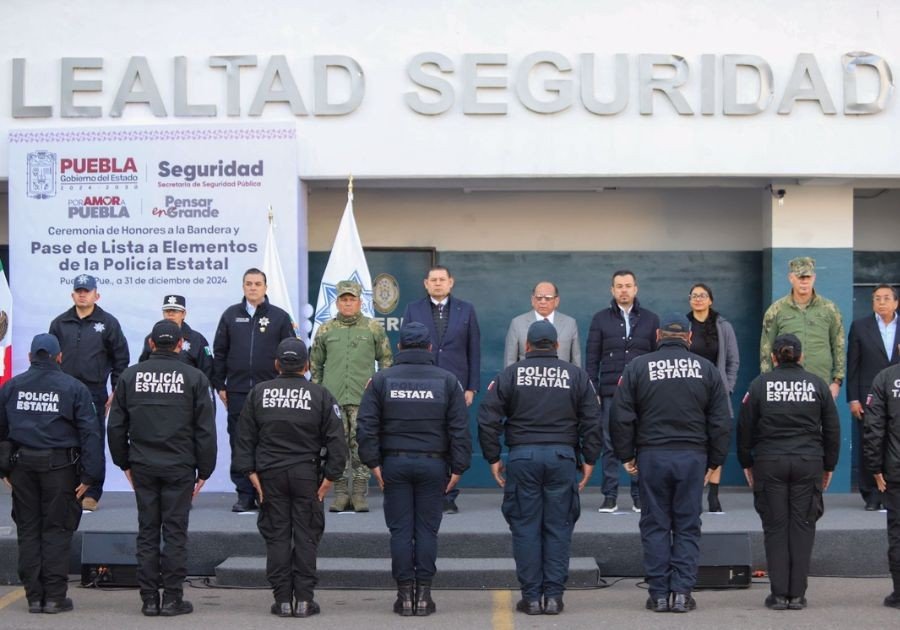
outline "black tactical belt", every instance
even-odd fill
[[[446,459],[446,455],[442,453],[410,451],[404,451],[388,450],[382,452],[384,457],[385,456],[424,457],[434,459]]]

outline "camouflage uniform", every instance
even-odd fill
[[[344,475],[335,485],[335,500],[330,509],[337,512],[348,508],[351,500],[355,511],[368,511],[365,499],[370,471],[359,459],[356,437],[356,419],[360,401],[366,385],[375,371],[376,360],[380,370],[392,366],[392,354],[387,336],[380,323],[361,314],[350,317],[338,316],[319,327],[310,352],[310,367],[313,382],[325,386],[336,399],[342,410],[342,417],[351,457]]]
[[[845,376],[845,339],[841,313],[833,302],[813,292],[812,298],[805,308],[800,308],[794,301],[790,294],[776,301],[769,307],[764,316],[760,346],[760,372],[767,372],[773,369],[771,357],[773,342],[778,335],[790,333],[796,335],[801,341],[804,358],[802,367],[830,383],[837,379],[843,380]]]

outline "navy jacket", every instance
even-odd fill
[[[900,320],[897,327],[890,357],[885,352],[875,313],[870,313],[868,316],[855,320],[850,327],[847,355],[847,385],[846,390],[847,402],[857,401],[864,405],[876,375],[883,369],[900,362],[900,353],[897,348],[900,341]]]
[[[449,296],[448,301],[449,313],[447,327],[443,339],[438,343],[431,307],[431,301],[429,297],[408,304],[403,315],[403,322],[415,321],[424,324],[430,331],[433,351],[436,365],[453,373],[466,391],[476,391],[480,390],[480,331],[474,307],[471,303]]]
[[[626,367],[614,398],[614,408],[610,420],[610,433],[616,457],[624,462],[630,461],[643,449],[701,450],[707,453],[708,467],[714,468],[723,464],[728,451],[731,428],[731,417],[727,400],[727,389],[716,366],[709,361],[689,351],[681,340],[669,339],[662,342],[658,351],[637,358]]]
[[[538,444],[573,446],[580,453],[586,463],[593,465],[599,456],[602,443],[601,411],[596,392],[586,372],[573,364],[559,359],[554,351],[533,351],[526,354],[526,358],[505,368],[490,384],[478,412],[479,438],[483,454],[489,464],[499,460],[501,451],[500,437],[503,433],[508,447]]]
[[[249,392],[255,384],[276,378],[277,374],[274,364],[277,346],[283,339],[295,336],[292,322],[288,313],[276,306],[270,304],[267,297],[256,309],[252,319],[246,309],[246,299],[227,308],[220,319],[214,338],[213,376],[212,383],[216,390],[242,393]]]
[[[619,379],[628,363],[636,357],[656,350],[656,334],[659,327],[659,317],[654,313],[641,307],[637,298],[629,315],[631,336],[625,337],[625,322],[618,304],[612,299],[609,308],[597,312],[592,319],[587,340],[585,369],[602,397],[613,396]]]
[[[0,390],[0,441],[9,440],[16,446],[36,449],[81,448],[82,483],[90,485],[104,477],[103,448],[96,414],[90,393],[84,384],[63,372],[56,363],[48,359],[34,361],[26,372],[12,378]]]
[[[90,387],[105,386],[108,377],[114,390],[120,375],[129,364],[130,360],[128,345],[117,319],[96,305],[91,314],[83,319],[79,317],[74,306],[55,318],[50,325],[49,332],[58,338],[62,352],[62,370]]]
[[[181,327],[183,338],[183,347],[178,356],[179,360],[202,371],[208,378],[212,379],[213,365],[212,351],[205,337],[200,333],[190,328],[185,321]],[[142,362],[149,359],[152,351],[149,345],[150,335],[145,338],[143,350],[137,362]]]
[[[365,388],[357,417],[357,439],[360,458],[370,469],[380,465],[385,451],[417,452],[445,455],[452,473],[461,474],[469,468],[472,448],[466,405],[460,384],[454,375],[448,371],[434,366],[432,354],[422,349],[406,349],[395,355],[395,366],[376,372]]]

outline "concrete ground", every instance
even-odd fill
[[[339,627],[394,630],[401,627],[452,630],[463,628],[502,630],[534,628],[595,628],[599,626],[623,628],[682,628],[722,630],[728,628],[782,628],[823,630],[828,628],[883,629],[900,627],[900,610],[885,608],[881,602],[890,589],[889,579],[812,578],[808,594],[810,605],[805,611],[769,611],[762,606],[768,588],[763,581],[746,590],[697,592],[698,610],[685,615],[657,614],[644,610],[646,591],[637,587],[638,580],[631,578],[615,582],[607,589],[568,591],[565,598],[566,608],[562,616],[529,617],[513,611],[519,593],[508,591],[435,591],[438,612],[428,618],[400,618],[391,612],[394,592],[379,590],[321,590],[316,594],[323,611],[320,616],[306,619],[281,619],[267,614],[271,599],[268,590],[230,590],[203,588],[201,579],[185,589],[185,597],[195,604],[194,614],[165,620],[141,617],[139,598],[135,590],[105,591],[85,589],[73,584],[69,590],[77,610],[57,616],[27,614],[23,591],[18,587],[0,586],[0,628],[21,630],[64,627],[68,630],[95,630],[99,628],[227,628],[235,630],[284,627],[329,628]]]

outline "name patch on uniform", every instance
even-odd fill
[[[434,393],[429,390],[395,390],[391,389],[388,396],[393,399],[405,399],[434,400]]]
[[[178,371],[164,372],[147,372],[139,371],[135,373],[135,392],[142,393],[161,393],[165,394],[180,393],[184,393],[184,374]]]
[[[262,408],[295,409],[310,410],[310,402],[311,398],[309,390],[303,389],[293,389],[265,388],[263,392],[262,400],[261,404]]]
[[[808,381],[770,381],[766,383],[766,400],[769,402],[814,402],[816,401],[814,384]]]
[[[681,358],[677,359],[668,359],[652,361],[648,362],[649,378],[650,381],[654,381],[670,379],[674,379],[693,378],[698,379],[702,378],[701,373],[701,365],[698,359],[692,358]]]
[[[23,411],[52,412],[58,412],[59,395],[55,392],[19,391],[16,402],[16,409]]]
[[[570,374],[567,368],[559,366],[520,366],[516,368],[516,386],[527,386],[543,388],[570,389]]]
[[[235,322],[238,323],[247,323],[251,321],[249,317],[235,317]]]

